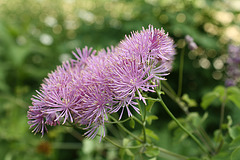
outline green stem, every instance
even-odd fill
[[[181,53],[180,62],[179,73],[178,88],[178,94],[177,92],[178,97],[181,97],[182,89],[182,84],[183,76],[183,72],[184,58],[184,48],[183,48]]]
[[[220,131],[218,136],[218,140],[219,139],[222,133],[222,126],[224,119],[224,115],[226,100],[226,94],[227,90],[225,89],[222,103],[221,108],[220,118],[219,127],[219,131]],[[224,141],[222,140],[221,140],[216,150],[216,153],[218,153],[222,147]]]
[[[142,123],[138,118],[133,115],[132,118],[141,125],[142,125]]]
[[[160,82],[164,85],[161,87],[167,87],[165,88],[169,90],[169,94],[170,92],[173,97],[177,97],[177,94],[176,93],[172,88],[167,81],[162,81]]]
[[[159,151],[168,155],[179,159],[180,160],[185,160],[189,159],[189,158],[182,155],[177,154],[169,151],[163,148],[159,147],[156,147],[160,150]]]
[[[103,139],[109,142],[115,146],[119,148],[124,148],[124,147],[116,143],[110,139],[106,137],[103,138]]]
[[[202,151],[207,153],[207,152],[203,146],[197,138],[184,127],[175,117],[168,108],[165,104],[161,98],[160,96],[159,99],[160,97],[159,101],[163,107],[169,115],[177,124],[180,128],[192,138],[201,149]]]
[[[122,146],[113,141],[107,137],[104,137],[105,140],[109,142],[115,146],[119,148],[125,149],[129,148],[127,149],[136,149],[142,147],[142,145],[134,146]]]
[[[131,117],[130,117],[126,119],[121,121],[113,122],[109,122],[106,124],[114,124],[119,123],[123,123],[131,119]]]
[[[211,140],[206,132],[202,127],[198,127],[198,132],[202,135],[204,140],[206,141],[206,145],[208,145],[210,149],[210,151],[212,154],[213,156],[215,154],[215,150],[213,149],[215,149]]]
[[[162,87],[164,92],[174,101],[176,102],[174,103],[177,103],[179,107],[183,110],[186,115],[190,114],[189,113],[188,108],[185,104],[186,103],[182,102],[180,98],[174,93],[171,92],[173,91],[171,91],[163,86],[164,87]]]
[[[142,143],[144,142],[138,137],[132,133],[127,129],[120,123],[117,123],[118,126],[124,131],[137,140]],[[109,116],[114,122],[118,122],[117,121],[114,117],[109,115]]]
[[[145,130],[146,126],[145,128],[146,122],[146,108],[144,105],[143,108],[140,102],[140,101],[138,101],[139,107],[141,112],[142,118],[142,123],[141,121],[143,133],[143,143],[146,143],[146,128]]]

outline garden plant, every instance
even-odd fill
[[[144,26],[141,31],[134,31],[117,45],[108,47],[97,51],[90,47],[78,48],[72,52],[75,58],[65,61],[47,76],[44,80],[40,88],[32,98],[32,104],[29,108],[27,115],[29,121],[30,127],[34,133],[40,132],[43,136],[54,126],[62,126],[79,129],[84,132],[83,137],[100,144],[106,142],[119,148],[120,159],[156,159],[163,158],[171,160],[216,160],[225,159],[238,160],[240,156],[240,126],[233,119],[230,115],[225,114],[226,105],[231,104],[231,107],[235,107],[240,109],[240,91],[239,87],[240,83],[240,47],[230,44],[228,49],[229,55],[227,62],[226,82],[225,85],[218,85],[211,91],[204,94],[200,103],[191,98],[191,94],[183,93],[184,71],[184,57],[188,52],[192,52],[198,48],[192,37],[187,34],[184,41],[184,46],[179,53],[175,49],[177,44],[174,41],[163,28],[159,29],[149,25],[145,30]],[[180,146],[190,142],[192,144],[189,151],[193,145],[198,150],[191,154],[183,154],[157,145],[154,141],[162,138],[157,130],[152,130],[151,127],[159,117],[155,115],[153,111],[155,107],[160,107],[164,110],[164,114],[171,118],[166,129],[171,129],[175,135],[180,139]],[[204,125],[205,121],[213,115],[206,110],[214,103],[219,105],[219,120],[218,127],[207,131]],[[177,54],[181,54],[180,55],[178,78],[175,82],[178,90],[174,90],[168,82],[168,77],[172,70],[172,66]],[[167,105],[164,100],[168,96],[184,114],[177,118],[173,113],[174,108]],[[202,110],[193,110],[197,106],[201,106]],[[124,136],[117,135],[118,132],[123,134]],[[93,140],[98,138],[97,142]]]

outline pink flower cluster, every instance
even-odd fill
[[[64,63],[51,73],[45,79],[40,89],[32,99],[32,106],[29,106],[28,117],[30,126],[35,133],[40,132],[43,134],[47,131],[47,126],[63,125],[66,123],[71,123],[86,129],[85,135],[90,138],[94,138],[100,131],[101,137],[105,136],[104,124],[108,122],[108,115],[120,111],[119,120],[122,116],[125,109],[127,112],[128,116],[132,116],[132,110],[139,112],[138,104],[136,100],[140,100],[147,104],[142,92],[153,92],[159,80],[163,80],[171,69],[173,59],[175,54],[174,43],[168,36],[163,29],[157,29],[150,25],[148,29],[143,29],[139,32],[132,32],[130,36],[126,36],[124,40],[120,42],[119,46],[109,48],[97,52],[91,48],[86,47],[81,50],[77,49],[73,54],[76,58]]]

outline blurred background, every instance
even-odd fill
[[[167,78],[172,87],[176,90],[178,85],[179,53],[185,47],[185,55],[183,89],[183,93],[187,93],[199,103],[204,93],[211,90],[218,84],[224,84],[227,54],[227,48],[229,44],[240,44],[240,0],[116,0],[0,0],[0,160],[36,160],[55,159],[59,160],[68,159],[74,160],[93,159],[120,159],[118,149],[107,143],[103,142],[99,143],[98,139],[90,141],[82,138],[80,130],[64,127],[50,128],[50,132],[42,138],[40,134],[34,135],[29,128],[27,117],[28,106],[31,105],[31,97],[40,86],[44,77],[63,61],[72,57],[71,52],[86,45],[98,50],[116,44],[132,31],[141,30],[143,25],[146,29],[150,23],[157,28],[163,27],[175,41],[177,53],[172,72]],[[180,153],[194,155],[195,151],[185,149],[191,144],[186,142],[186,147],[179,147],[177,142],[171,138],[172,133],[166,129],[169,118],[156,104],[153,113],[159,116],[159,120],[152,127],[161,138],[155,142],[161,146]],[[196,51],[188,51],[184,39],[187,34],[191,35],[199,47]],[[211,116],[206,127],[210,130],[218,123],[219,108],[215,108],[215,115]],[[165,98],[171,109],[178,116],[184,113],[165,95]],[[230,108],[227,113],[233,113]]]

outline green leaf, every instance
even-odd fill
[[[126,138],[124,138],[123,141],[123,146],[128,146],[128,143],[129,145],[130,140]]]
[[[217,94],[221,101],[222,103],[224,100],[224,98],[223,98],[225,95],[225,87],[223,86],[218,86],[214,88],[214,92]]]
[[[182,100],[186,102],[187,103],[189,107],[196,107],[197,106],[197,102],[193,99],[190,99],[189,95],[188,94],[184,94],[182,97]]]
[[[147,102],[146,110],[149,112],[151,112],[151,110],[153,106],[156,101],[154,100],[148,99]]]
[[[134,155],[130,149],[125,149],[126,154],[134,159]]]
[[[218,94],[214,92],[210,92],[206,94],[205,94],[202,99],[201,106],[203,109],[207,109],[212,102],[218,97]]]
[[[231,160],[239,160],[240,156],[240,147],[236,148],[232,153],[231,156]]]
[[[158,118],[158,117],[154,115],[150,115],[146,117],[146,120],[149,125],[151,125],[152,121],[153,120],[157,120]]]
[[[146,149],[144,153],[147,155],[145,156],[151,157],[155,157],[159,155],[160,151],[157,147],[151,146],[146,146]]]
[[[238,87],[232,86],[233,87],[229,87],[227,90],[227,99],[231,101],[239,108],[240,108],[240,89]]]
[[[124,159],[124,156],[126,152],[125,153],[125,149],[121,148],[119,151],[119,156],[120,154],[121,159]]]
[[[131,128],[135,128],[135,122],[133,118],[131,118],[131,121],[130,119],[129,124]]]
[[[230,128],[228,128],[228,130],[229,134],[232,139],[233,139],[237,138],[240,134],[240,126],[234,126]]]
[[[151,158],[148,160],[157,160],[157,158],[155,157]]]
[[[225,87],[221,86],[216,86],[218,87],[215,87],[213,91],[208,93],[204,95],[202,99],[201,106],[203,109],[207,109],[212,102],[218,98],[219,98],[219,99],[222,103],[224,100],[225,91]]]
[[[240,136],[236,137],[231,143],[230,142],[229,149],[235,149],[240,147]]]
[[[219,131],[221,130],[215,130],[214,132],[214,136],[213,140],[218,143],[219,143],[223,140],[223,136],[221,132]]]
[[[233,94],[228,96],[228,100],[232,101],[239,109],[240,107],[240,95]]]
[[[190,113],[187,117],[187,119],[191,124],[192,122],[193,126],[197,127],[202,126],[203,122],[207,119],[208,115],[207,111],[205,114],[204,112],[204,114],[201,118],[197,112],[192,112],[194,113]]]
[[[228,87],[227,90],[227,94],[233,94],[240,95],[240,89],[239,88],[235,86],[230,86],[232,87]]]
[[[151,130],[146,128],[145,131],[146,131],[146,135],[157,140],[160,138],[154,133],[155,132]]]
[[[230,152],[221,152],[217,154],[218,155],[213,156],[211,160],[228,160],[230,156],[229,153]]]

